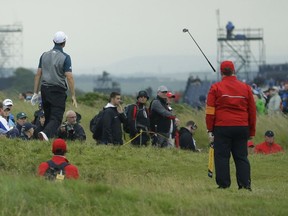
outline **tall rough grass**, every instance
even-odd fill
[[[92,108],[81,103],[76,111],[82,114],[82,124],[86,131],[88,139],[85,143],[75,142],[68,142],[68,149],[67,158],[80,169],[80,180],[66,180],[62,183],[48,182],[37,176],[37,167],[42,161],[46,161],[52,156],[51,149],[51,142],[29,141],[0,139],[0,209],[1,215],[288,215],[287,207],[288,175],[286,171],[288,166],[288,157],[287,153],[271,155],[249,155],[252,169],[252,192],[237,189],[234,164],[231,159],[231,170],[232,184],[230,189],[224,190],[216,189],[215,179],[207,178],[207,166],[208,162],[207,147],[208,141],[205,126],[204,113],[196,111],[185,105],[175,105],[174,109],[183,124],[191,119],[197,122],[198,128],[195,138],[198,146],[204,150],[200,153],[196,153],[174,149],[160,149],[151,147],[135,148],[128,144],[119,147],[109,146],[97,146],[93,140],[89,131],[88,122],[107,101],[96,101]],[[274,117],[260,116],[257,121],[257,134],[254,140],[256,144],[262,141],[264,132],[269,129],[274,130],[277,142],[287,150],[287,119],[280,117]],[[31,119],[36,108],[27,103],[15,101],[14,115],[20,111],[27,112]],[[72,108],[67,103],[67,109]]]

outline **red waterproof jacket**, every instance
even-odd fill
[[[262,142],[264,143],[261,143],[257,145],[256,146],[254,150],[255,153],[264,154],[269,154],[276,153],[284,151],[283,150],[281,146],[275,143],[274,143],[271,145],[266,142]]]
[[[69,164],[64,168],[65,172],[65,178],[70,179],[77,179],[79,178],[79,174],[78,169],[77,167],[71,164]],[[70,163],[69,162],[65,156],[55,155],[52,157],[52,161],[56,164],[58,165],[64,162]],[[39,165],[38,170],[38,174],[43,177],[46,171],[49,167],[49,166],[47,162],[43,162]]]
[[[209,91],[206,104],[206,124],[208,131],[213,131],[214,126],[249,126],[250,130],[250,136],[255,136],[256,118],[256,108],[254,100],[250,86],[238,80],[237,80],[236,76],[225,76],[221,81],[216,83],[212,85]]]

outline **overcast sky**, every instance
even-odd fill
[[[232,21],[236,28],[263,28],[266,49],[267,63],[274,63],[274,59],[269,56],[280,56],[282,61],[288,62],[288,29],[287,25],[288,15],[288,0],[282,0],[149,0],[51,0],[0,0],[0,25],[7,25],[21,22],[23,26],[23,67],[36,68],[41,54],[53,46],[52,39],[55,32],[60,30],[65,32],[69,37],[64,51],[71,55],[74,73],[77,73],[83,69],[91,69],[96,71],[101,68],[129,59],[141,56],[190,56],[202,56],[188,34],[183,34],[182,29],[187,27],[193,36],[214,65],[216,64],[217,48],[217,31],[218,25],[216,10],[220,9],[220,26],[225,27],[227,21]],[[209,69],[204,59],[202,64]],[[197,65],[192,69],[197,70]]]

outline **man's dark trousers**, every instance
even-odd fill
[[[250,165],[247,155],[248,157],[247,143],[249,135],[249,127],[243,126],[216,126],[214,129],[214,152],[215,164],[216,178],[216,182],[221,188],[225,188],[230,187],[231,183],[230,174],[230,165],[229,167],[230,152],[231,152],[235,163],[236,169],[236,173],[237,181],[239,188],[245,188],[250,187],[251,182],[250,171]]]
[[[66,98],[67,98],[66,91],[66,90],[60,87],[54,86],[43,86],[42,84],[41,88],[41,92],[42,104],[45,115],[45,124],[43,132],[47,135],[48,138],[52,138],[56,135],[57,130],[61,124],[65,110]]]

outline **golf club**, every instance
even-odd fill
[[[195,43],[205,58],[213,70],[215,72],[216,72],[215,68],[214,68],[206,56],[203,52],[200,47],[194,39],[192,35],[190,34],[189,30],[184,28],[183,31],[184,33],[188,32],[188,33]]]

